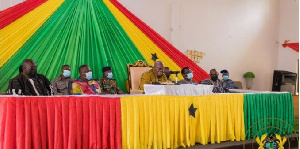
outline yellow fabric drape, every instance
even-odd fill
[[[0,67],[2,67],[4,63],[6,63],[25,43],[43,24],[64,1],[65,0],[49,0],[44,3],[30,12],[15,21],[1,30],[0,43]]]
[[[231,141],[238,141],[246,139],[245,138],[243,104],[243,94],[221,94],[219,95],[191,96],[145,96],[121,97],[122,125],[122,148],[127,149],[136,148],[177,148],[181,146],[186,147],[193,146],[197,142],[204,145],[210,142],[212,143],[230,140]],[[189,107],[193,104],[196,109],[195,118],[189,115]]]
[[[143,56],[147,62],[149,64],[153,66],[154,62],[152,59],[152,57],[151,53],[156,53],[160,61],[161,61],[165,64],[164,65],[170,68],[170,70],[181,70],[181,68],[171,59],[150,39],[136,26],[121,12],[108,0],[103,0],[103,1],[110,10],[112,14],[113,14],[120,24],[129,37],[138,49]],[[178,78],[179,80],[183,79],[182,75],[178,73]],[[171,75],[170,77],[175,80],[175,76]]]

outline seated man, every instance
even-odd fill
[[[70,77],[70,72],[71,74],[70,67],[69,65],[63,65],[61,69],[62,74],[56,78],[52,80],[52,82],[51,84],[53,88],[53,91],[54,95],[69,95],[70,93],[70,89],[72,84],[69,82],[73,82],[75,79]]]
[[[103,79],[102,77],[99,81],[99,83],[101,90],[101,92],[105,94],[123,94],[122,90],[120,90],[115,80],[114,78],[113,80],[113,75],[111,69],[111,67],[107,66],[109,67],[103,67],[102,71],[103,73]]]
[[[85,94],[97,94],[101,93],[101,90],[99,85],[96,80],[92,80],[92,72],[89,66],[85,65],[83,65],[79,67],[79,71],[80,75],[79,79],[73,82],[72,85],[72,94],[78,95]]]
[[[163,62],[157,61],[154,64],[154,65],[153,69],[150,70],[142,74],[141,81],[139,87],[142,90],[144,90],[144,84],[160,83],[167,82],[167,78],[165,74],[163,73],[163,69],[164,67],[162,63]]]
[[[223,79],[222,81],[225,82],[228,89],[238,89],[238,87],[236,87],[231,79],[229,79],[229,72],[227,70],[223,70],[221,71]]]
[[[194,85],[198,84],[192,80],[193,76],[193,73],[191,69],[187,67],[184,67],[181,71],[181,73],[184,79],[178,82],[180,84],[196,84]]]
[[[37,73],[37,69],[36,64],[33,60],[29,59],[25,59],[22,64],[22,67],[19,67],[19,70],[20,74],[15,77],[16,78],[11,79],[9,84],[8,93],[13,94],[25,95],[32,96],[46,96],[51,95],[51,87],[50,82],[44,75],[40,74]]]
[[[210,74],[211,78],[204,80],[201,82],[199,83],[201,84],[212,85],[214,86],[212,92],[215,93],[224,93],[228,92],[228,90],[225,83],[222,81],[218,79],[218,74],[216,70],[215,69],[211,69],[210,72]]]

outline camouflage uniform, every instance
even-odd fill
[[[144,86],[142,85],[147,84],[152,84],[153,82],[157,82],[162,83],[167,82],[167,78],[165,74],[163,72],[163,74],[159,79],[152,68],[151,70],[148,71],[142,74],[141,80],[140,82],[140,86],[139,86],[141,90],[144,90]]]
[[[118,94],[120,91],[121,93],[121,91],[118,86],[115,80],[116,79],[101,78],[99,81],[99,83],[102,93],[109,94]]]

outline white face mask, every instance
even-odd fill
[[[91,71],[87,73],[85,73],[86,77],[87,80],[91,80],[92,78],[92,72]]]
[[[70,76],[70,71],[68,70],[63,70],[63,74],[65,78],[66,76],[66,78]]]
[[[107,77],[110,79],[114,78],[113,77],[113,76],[112,72],[111,72],[107,74]]]
[[[187,79],[192,79],[193,77],[193,73],[188,73],[187,75]]]

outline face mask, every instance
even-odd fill
[[[214,81],[215,81],[219,78],[218,77],[217,75],[213,75],[212,77],[211,75],[211,79]]]
[[[91,80],[92,78],[92,72],[91,71],[87,73],[85,73],[86,77],[87,80]]]
[[[110,80],[111,79],[113,78],[113,74],[111,72],[107,74],[107,76]]]
[[[63,76],[67,78],[68,77],[70,76],[70,71],[68,70],[63,70]]]
[[[165,74],[168,79],[170,76],[170,74]]]
[[[224,75],[223,78],[225,81],[228,80],[229,76]]]
[[[37,74],[37,70],[35,69],[30,68],[29,71],[29,76],[31,77],[35,77]]]
[[[187,79],[192,79],[193,77],[193,73],[188,73],[187,75]]]

